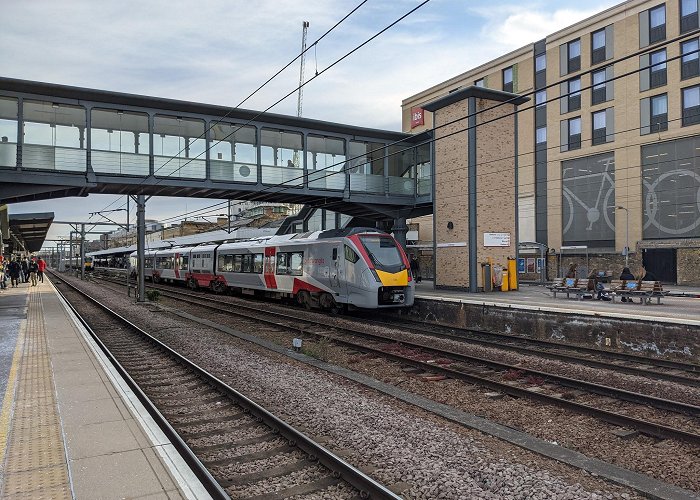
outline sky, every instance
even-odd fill
[[[308,46],[359,4],[362,0],[208,0],[204,2],[177,0],[34,0],[30,1],[0,0],[3,21],[0,33],[0,76],[235,107],[301,51],[302,21],[309,21]],[[405,19],[306,85],[303,94],[303,117],[355,125],[401,131],[401,100],[490,60],[532,42],[620,2],[600,0],[583,3],[571,0],[511,1],[491,0],[432,0]],[[418,0],[369,0],[306,54],[306,81],[422,2]],[[124,196],[92,195],[86,198],[67,198],[10,205],[9,213],[54,211],[56,220],[105,220],[88,213],[123,206]],[[299,86],[299,61],[240,106],[246,109],[263,110]],[[146,218],[161,220],[214,204],[217,200],[152,198],[146,206]],[[296,93],[269,111],[296,116]],[[52,225],[49,240],[69,235],[69,225]],[[125,212],[106,214],[124,223]]]

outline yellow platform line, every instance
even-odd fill
[[[19,365],[23,350],[25,331],[27,322],[24,318],[20,324],[19,332],[10,370],[6,389],[0,413],[0,470],[3,468],[10,422],[11,412],[13,404]]]

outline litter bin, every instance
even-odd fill
[[[516,259],[512,258],[508,258],[508,265],[507,263],[508,271],[509,287],[510,291],[518,290],[518,280],[517,267],[517,263]]]
[[[509,281],[508,277],[510,272],[506,269],[502,269],[502,274],[501,291],[509,291]]]
[[[493,292],[493,283],[492,268],[491,264],[487,263],[482,263],[482,272],[483,292]]]

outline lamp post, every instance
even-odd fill
[[[627,208],[622,206],[617,206],[616,209],[619,210],[624,210],[626,214],[626,236],[625,257],[625,267],[629,267],[629,213]]]

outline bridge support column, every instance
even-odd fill
[[[137,258],[138,262],[137,266],[138,270],[137,302],[145,302],[145,269],[144,271],[145,262],[145,195],[137,195],[136,203],[137,205]]]
[[[84,280],[85,276],[84,274],[85,270],[85,224],[81,224],[81,229],[80,236],[81,234],[80,244],[80,253],[81,257],[80,262],[80,272],[81,280]]]
[[[398,218],[394,220],[392,230],[394,237],[406,252],[406,236],[408,229],[406,222],[406,218]]]

